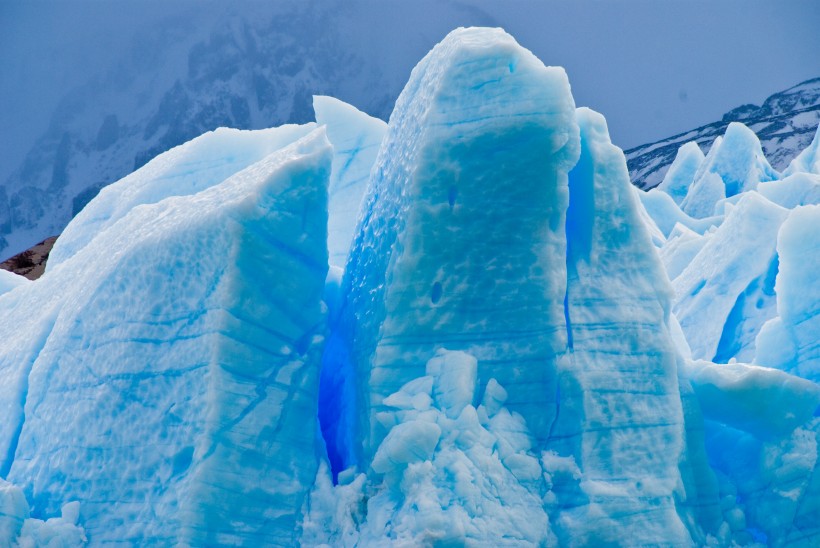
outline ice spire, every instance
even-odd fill
[[[371,179],[361,224],[345,273],[345,302],[340,326],[336,333],[345,343],[325,360],[326,381],[336,393],[354,381],[359,410],[346,418],[358,426],[362,457],[368,462],[386,432],[377,419],[384,398],[424,372],[424,365],[440,347],[469,352],[478,359],[479,394],[489,378],[496,378],[509,392],[508,407],[522,414],[538,440],[545,440],[555,412],[556,379],[555,359],[567,348],[562,304],[565,292],[564,257],[564,221],[567,204],[567,174],[578,155],[578,132],[568,80],[562,68],[548,68],[500,29],[468,29],[454,30],[419,63],[398,100]],[[338,432],[355,430],[342,419]]]

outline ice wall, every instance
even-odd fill
[[[92,545],[114,542],[204,545],[215,544],[290,545],[299,539],[303,503],[317,471],[322,452],[316,417],[318,380],[325,311],[321,301],[327,268],[327,189],[332,151],[322,128],[203,191],[134,207],[37,281],[1,297],[0,373],[6,380],[0,389],[4,420],[0,432],[2,475],[23,488],[38,516],[56,514],[64,501],[81,501],[82,524]]]
[[[688,543],[690,538],[675,509],[675,492],[680,481],[678,465],[684,445],[683,417],[676,372],[676,350],[667,326],[671,295],[661,264],[639,215],[622,151],[611,144],[603,115],[581,108],[576,116],[581,130],[581,157],[569,176],[570,199],[567,217],[567,284],[566,307],[570,351],[561,367],[559,416],[550,436],[550,446],[574,457],[583,475],[580,487],[582,498],[575,493],[557,494],[568,498],[557,522],[562,543],[600,544],[615,543],[627,537],[637,544]]]
[[[489,378],[496,378],[508,391],[507,407],[522,414],[537,440],[544,441],[555,414],[556,357],[566,349],[566,335],[562,306],[565,290],[564,255],[564,218],[567,201],[567,173],[578,157],[578,133],[568,81],[562,68],[548,68],[500,29],[460,29],[451,33],[419,63],[397,102],[371,178],[359,231],[354,241],[343,284],[345,299],[338,336],[344,343],[325,364],[331,392],[343,391],[345,378],[354,385],[360,412],[337,429],[351,434],[350,443],[361,443],[360,456],[367,463],[386,432],[376,419],[385,398],[408,381],[423,375],[423,366],[439,346],[471,353],[478,361],[479,395]]]

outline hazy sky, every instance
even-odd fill
[[[614,142],[625,149],[719,119],[724,112],[744,103],[759,103],[769,95],[820,74],[820,0],[773,1],[739,0],[682,1],[666,0],[551,1],[470,1],[452,2],[385,0],[366,1],[349,28],[351,33],[367,33],[374,46],[369,61],[407,76],[417,60],[455,25],[501,25],[547,64],[566,67],[577,104],[593,107],[607,117]],[[224,5],[212,2],[65,0],[0,0],[0,179],[17,164],[39,134],[45,130],[52,113],[63,94],[118,61],[137,30],[169,18],[224,9]],[[329,10],[342,10],[347,4],[338,2],[316,2]],[[253,9],[265,9],[265,2],[253,2]]]

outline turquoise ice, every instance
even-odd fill
[[[781,175],[771,169],[753,132],[733,123],[705,157],[695,143],[684,145],[660,188],[644,193],[630,185],[623,153],[611,141],[603,115],[575,105],[564,69],[546,66],[499,28],[454,30],[417,65],[387,125],[334,98],[315,96],[316,123],[254,131],[216,130],[160,156],[94,198],[59,238],[44,277],[32,282],[0,270],[0,545],[81,544],[415,546],[651,545],[656,546],[817,545],[820,540],[820,284],[820,183],[815,142]]]
[[[91,544],[118,542],[204,545],[216,543],[289,544],[298,538],[302,506],[322,455],[316,418],[318,380],[325,310],[321,300],[327,268],[327,188],[332,150],[322,130],[317,130],[202,191],[135,206],[39,280],[2,296],[0,371],[4,378],[0,395],[5,417],[0,435],[0,464],[2,475],[22,488],[38,517],[57,515],[62,504],[77,500],[81,505],[82,524]],[[139,179],[139,174],[112,187],[113,193]]]
[[[355,406],[347,399],[339,413],[341,429],[355,438],[339,440],[346,465],[353,459],[368,463],[387,432],[375,416],[384,409],[383,400],[407,382],[423,374],[424,365],[440,347],[468,352],[478,360],[479,394],[489,378],[496,378],[508,391],[507,407],[523,415],[537,440],[544,442],[555,414],[556,360],[566,347],[563,305],[565,290],[564,258],[565,252],[564,223],[567,200],[567,173],[578,157],[578,132],[568,81],[562,68],[548,68],[501,30],[459,29],[451,34],[418,64],[399,98],[371,176],[360,225],[346,268],[342,290],[345,298],[332,354],[326,362],[328,383],[355,394]]]

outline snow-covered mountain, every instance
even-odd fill
[[[340,37],[347,31],[327,11],[312,3],[283,3],[265,6],[257,19],[246,5],[240,16],[226,9],[165,21],[161,26],[143,29],[121,64],[102,73],[84,86],[70,91],[55,112],[48,129],[9,178],[0,185],[0,259],[4,259],[49,236],[59,234],[68,222],[100,189],[140,167],[156,155],[206,132],[223,126],[244,129],[264,128],[287,123],[302,123],[313,119],[312,94],[332,94],[338,97],[368,97],[363,109],[386,118],[402,82],[388,79],[355,56],[364,47],[339,47],[352,41]]]
[[[783,170],[796,155],[808,146],[820,121],[820,77],[804,82],[769,97],[759,106],[749,104],[738,107],[725,114],[721,120],[656,142],[639,146],[625,151],[631,179],[639,188],[648,189],[659,185],[681,146],[693,140],[706,152],[718,136],[722,135],[731,122],[742,122],[756,133],[761,142],[765,154],[774,169]]]
[[[657,546],[817,545],[820,535],[820,353],[820,290],[815,280],[820,261],[820,136],[781,174],[771,169],[752,130],[732,123],[707,156],[687,145],[661,188],[644,193],[631,184],[623,152],[612,143],[604,116],[576,104],[565,71],[545,65],[501,29],[455,29],[420,62],[397,100],[387,127],[338,100],[316,98],[316,118],[325,122],[249,131],[222,128],[174,148],[99,193],[57,239],[45,274],[34,282],[0,270],[0,539],[25,545],[130,543],[171,545],[492,546],[648,545]],[[352,203],[361,203],[352,230]]]

